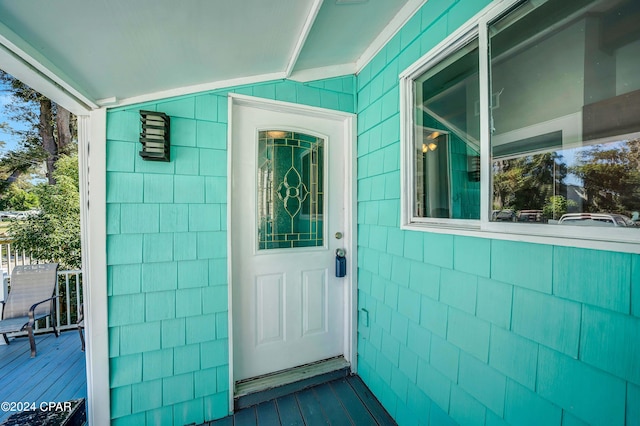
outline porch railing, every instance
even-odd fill
[[[77,323],[78,315],[82,301],[82,272],[79,270],[58,271],[58,284],[56,288],[56,296],[62,296],[57,298],[56,303],[56,313],[55,318],[56,324],[56,328],[60,331],[77,328]],[[53,331],[50,316],[36,322],[34,333],[44,333]],[[26,335],[26,331],[10,334],[14,336],[21,336]]]
[[[63,330],[76,328],[78,313],[83,300],[82,296],[82,271],[78,270],[63,270],[58,272],[58,283],[56,287],[56,296],[61,296],[56,299],[56,313],[55,317],[57,330]],[[11,241],[7,240],[0,240],[0,264],[5,278],[10,276],[14,267],[20,265],[38,264],[37,260],[31,258],[29,253],[19,252],[12,247]],[[37,322],[34,331],[37,333],[43,333],[53,331],[51,320],[52,318],[48,317]],[[15,336],[26,335],[26,332],[12,334]],[[7,280],[9,289],[10,292],[10,280]]]
[[[7,239],[0,239],[0,266],[5,273],[10,276],[14,267],[20,265],[28,265],[32,264],[32,260],[29,253],[15,249],[12,245],[12,241]],[[33,263],[37,263],[34,259]]]
[[[77,323],[78,315],[82,301],[82,272],[79,270],[58,271],[58,284],[56,288],[56,296],[62,296],[57,298],[56,302],[56,313],[55,318],[56,324],[56,328],[60,331],[77,328]],[[44,333],[53,331],[50,316],[36,322],[34,333]],[[26,335],[26,331],[10,334],[13,336],[21,336]]]

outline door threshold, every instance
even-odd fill
[[[278,388],[278,390],[273,394],[278,396],[288,394],[315,384],[341,376],[345,376],[349,374],[350,368],[350,364],[342,355],[324,360],[265,375],[243,380],[236,382],[235,389],[236,408],[240,408],[253,405],[250,401],[256,398],[246,398],[254,394]],[[276,396],[263,395],[258,399],[265,400],[274,399]],[[242,403],[242,407],[237,406],[240,399],[247,401]],[[296,384],[296,386],[285,386]]]

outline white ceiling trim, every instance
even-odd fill
[[[333,65],[329,66],[303,70],[293,72],[289,77],[289,79],[303,83],[318,80],[354,74],[356,73],[356,63],[347,63],[345,64]]]
[[[369,46],[356,61],[356,74],[360,73],[362,70],[383,48],[421,8],[428,0],[409,0],[392,19],[387,26],[383,29]]]
[[[289,77],[293,70],[303,48],[306,40],[317,17],[323,2],[323,0],[314,0],[311,8],[295,46],[285,71],[285,75]]]
[[[244,85],[254,84],[276,80],[281,80],[286,78],[285,72],[272,73],[246,77],[224,80],[172,89],[116,100],[116,104],[112,104],[113,98],[105,99],[110,102],[109,107],[118,107],[147,102],[153,102],[168,98],[187,95],[221,89]]]
[[[71,80],[50,62],[27,44],[7,27],[0,22],[0,60],[3,70],[62,106],[77,115],[87,114],[91,109],[97,109],[99,105],[66,82]],[[17,46],[21,41],[24,48]]]
[[[118,101],[117,97],[113,96],[114,97],[105,98],[96,100],[96,103],[102,107],[108,107],[112,106],[117,105]]]

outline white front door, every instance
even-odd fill
[[[272,104],[264,108],[240,103],[232,105],[231,236],[233,360],[233,380],[238,381],[345,354],[347,343],[345,328],[347,318],[348,280],[335,277],[335,249],[347,247],[345,227],[345,120],[327,118],[306,110],[298,112]]]

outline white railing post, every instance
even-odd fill
[[[0,287],[0,301],[5,301],[8,294],[8,286],[9,276],[3,269],[1,273],[2,276],[0,278],[1,282]]]
[[[81,310],[82,304],[81,297],[83,297],[84,296],[80,294],[80,276],[78,272],[76,272],[75,275],[75,291],[78,296],[77,298],[76,296],[76,311],[78,316],[82,315],[81,314]]]
[[[8,294],[8,274],[2,269],[0,280],[1,280],[0,287],[0,301],[4,301],[6,298]],[[5,343],[4,339],[0,339],[0,345],[5,345]],[[0,248],[0,260],[1,258],[1,246]]]
[[[67,273],[65,276],[65,286],[66,302],[67,312],[66,321],[66,325],[71,325],[71,305],[70,300],[71,300],[70,296],[69,281],[69,276]]]
[[[56,297],[55,301],[56,309],[56,317],[55,319],[56,323],[56,327],[60,327],[60,316],[61,312],[60,305],[60,297]],[[60,296],[60,283],[59,276],[60,278],[60,274],[59,272],[56,278],[56,296]],[[49,324],[47,328],[51,327],[50,326]]]

